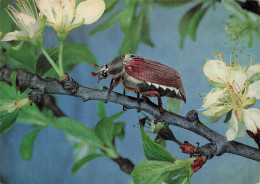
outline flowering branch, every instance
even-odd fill
[[[260,162],[260,150],[238,142],[234,141],[227,141],[226,137],[219,134],[201,123],[198,117],[198,113],[194,110],[190,110],[185,117],[174,114],[167,111],[164,111],[163,115],[159,121],[168,122],[168,123],[191,131],[205,138],[211,142],[200,147],[198,154],[211,158],[215,156],[219,156],[225,153],[229,153],[242,156],[250,159],[255,160]],[[21,88],[21,90],[28,88],[32,88],[31,100],[36,101],[40,99],[43,95],[48,94],[57,94],[73,96],[81,98],[83,101],[94,100],[106,100],[107,90],[100,90],[88,88],[83,86],[79,84],[71,78],[64,82],[51,78],[43,79],[37,75],[33,74],[21,69],[16,69],[16,70],[4,67],[0,69],[0,81],[4,81],[10,83],[11,75],[13,71],[17,72],[16,78],[17,82],[17,86]],[[157,118],[160,116],[160,112],[158,111],[158,107],[147,98],[144,98],[144,101],[140,103],[140,107],[135,97],[126,96],[115,92],[112,92],[109,97],[108,101],[119,104],[123,105],[127,109],[139,109],[148,113]],[[67,87],[69,86],[73,86],[73,89]],[[71,82],[71,83],[75,85],[67,85]]]

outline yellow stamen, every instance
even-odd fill
[[[0,37],[1,37],[3,32],[0,32]]]

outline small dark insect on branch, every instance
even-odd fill
[[[180,116],[169,112],[165,110],[164,111],[160,121],[169,123],[169,124],[183,128],[193,132],[207,139],[210,143],[200,147],[200,154],[206,156],[207,158],[211,158],[215,156],[219,156],[225,153],[229,153],[255,160],[260,162],[260,150],[244,144],[234,141],[229,141],[223,136],[212,130],[201,123],[198,117],[198,114],[194,109],[187,113],[187,117]],[[36,75],[21,69],[10,69],[5,67],[0,69],[0,81],[4,81],[10,84],[10,78],[13,71],[17,72],[16,78],[17,82],[17,86],[21,88],[30,88],[36,93],[32,93],[31,96],[34,100],[38,98],[47,94],[57,94],[73,96],[81,98],[83,101],[94,100],[104,100],[105,102],[108,90],[100,90],[88,88],[83,86],[79,84],[73,80],[69,80],[77,84],[75,89],[72,90],[68,88],[64,87],[64,83],[52,78],[44,79]],[[125,106],[125,108],[130,109],[136,109],[140,108],[140,110],[144,111],[157,118],[160,116],[160,111],[158,110],[158,106],[153,103],[147,98],[139,104],[135,98],[129,96],[125,96],[121,94],[112,91],[108,100],[108,101]],[[32,95],[36,95],[36,98]]]

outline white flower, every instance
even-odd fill
[[[32,2],[32,7],[31,4],[27,1],[29,0],[17,0],[16,4],[17,8],[16,9],[12,6],[8,5],[7,11],[10,16],[17,26],[19,27],[20,31],[16,31],[7,33],[1,41],[8,41],[17,40],[28,41],[33,38],[34,38],[37,33],[41,28],[40,24],[38,20],[37,10],[36,9],[34,0]]]
[[[36,0],[36,3],[40,11],[40,14],[46,16],[47,20],[56,31],[64,32],[68,32],[76,26],[78,26],[84,24],[91,24],[98,20],[102,15],[105,9],[105,4],[103,0],[87,0],[80,2],[76,9],[76,5],[75,0]]]
[[[223,84],[223,87],[231,87],[231,86],[236,89],[235,90],[239,91],[245,84],[247,78],[246,74],[240,66],[236,66],[232,67],[232,66],[226,64],[225,61],[221,60],[208,60],[204,66],[203,70],[205,75],[207,76],[210,81],[212,81],[216,83]]]
[[[228,122],[228,129],[226,133],[227,140],[230,141],[234,139],[238,136],[243,136],[245,133],[245,129],[249,130],[255,133],[260,126],[260,110],[253,108],[247,108],[255,103],[256,99],[260,99],[260,79],[251,84],[246,80],[253,75],[260,72],[259,65],[253,65],[249,66],[246,70],[241,67],[237,65],[231,66],[226,64],[224,60],[208,60],[203,69],[205,75],[212,81],[220,87],[213,88],[210,92],[204,99],[204,103],[202,106],[206,111],[201,114],[209,116],[221,117],[228,112],[232,113]]]

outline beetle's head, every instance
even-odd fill
[[[92,75],[93,77],[98,76],[98,82],[103,79],[106,79],[108,76],[108,68],[107,64],[103,65],[99,68],[99,69],[97,73],[93,72],[92,71]]]
[[[108,77],[117,78],[122,76],[124,71],[124,61],[125,63],[128,59],[133,57],[134,55],[127,54],[125,55],[120,55],[111,60],[110,62],[106,64],[101,66],[98,71],[97,73],[92,72],[92,75],[93,77],[98,76],[98,81],[103,80],[101,79],[106,79]],[[94,66],[97,66],[95,63]]]

